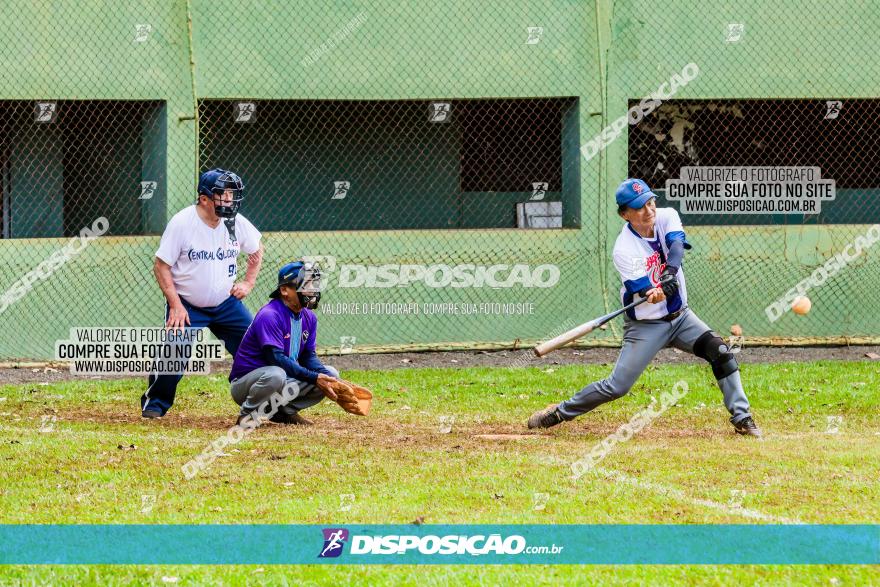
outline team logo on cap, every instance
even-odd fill
[[[638,194],[642,193],[644,189],[641,183],[637,182],[634,182],[632,186],[633,190]]]

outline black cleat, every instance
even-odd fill
[[[540,428],[549,428],[562,422],[563,420],[557,409],[559,404],[551,404],[544,409],[534,413],[528,418],[527,425],[529,429]]]
[[[143,410],[142,413],[142,417],[148,419],[155,419],[163,417],[160,411],[152,410]]]
[[[737,423],[734,423],[735,432],[738,434],[762,438],[762,433],[759,427],[757,426],[752,417],[749,416]]]
[[[291,425],[309,426],[313,425],[313,422],[301,416],[298,412],[290,413],[279,411],[270,418],[269,421],[280,424]]]
[[[254,413],[239,415],[236,420],[236,426],[238,426],[247,429],[254,429],[262,425],[270,422],[266,418],[261,418]]]

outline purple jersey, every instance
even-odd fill
[[[273,299],[259,310],[243,338],[235,355],[229,379],[234,380],[258,368],[268,366],[263,356],[263,347],[269,345],[280,349],[299,364],[303,350],[316,350],[317,317],[311,309],[303,308],[297,316],[279,299]]]

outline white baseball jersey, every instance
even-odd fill
[[[214,229],[207,225],[198,215],[196,206],[192,205],[175,214],[169,222],[162,236],[156,256],[171,266],[172,279],[179,295],[190,304],[197,307],[210,307],[217,306],[228,298],[236,277],[238,256],[242,250],[247,254],[255,253],[260,247],[261,233],[241,213],[235,216],[235,240],[231,238],[223,218]]]
[[[685,249],[690,249],[691,245],[687,242],[681,221],[676,210],[672,208],[656,208],[653,240],[640,236],[628,222],[623,228],[615,243],[613,251],[613,261],[623,283],[620,291],[622,304],[627,305],[636,299],[635,293],[645,288],[652,288],[658,286],[661,273],[665,267],[670,243],[677,239],[683,241]],[[631,319],[659,319],[670,313],[677,311],[687,305],[687,295],[683,267],[680,267],[677,275],[679,289],[677,293],[664,301],[654,304],[646,302],[626,312]]]

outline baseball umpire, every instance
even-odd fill
[[[299,412],[320,402],[325,396],[337,401],[333,385],[339,377],[338,371],[332,367],[323,365],[316,355],[317,317],[313,311],[320,303],[321,273],[317,265],[300,260],[284,265],[278,272],[278,286],[270,295],[271,300],[259,310],[247,331],[235,356],[229,377],[232,397],[241,408],[237,423],[254,414],[276,394],[281,394],[283,388],[291,383],[295,397],[280,407],[269,419],[274,422],[285,424],[312,425]]]
[[[657,353],[663,348],[671,345],[705,359],[712,368],[736,433],[758,437],[762,435],[751,414],[749,402],[743,390],[737,360],[721,337],[710,329],[687,305],[687,295],[682,264],[685,249],[691,249],[678,214],[673,208],[657,208],[654,194],[643,180],[627,179],[618,188],[616,194],[618,213],[626,222],[613,248],[613,262],[622,279],[621,296],[623,305],[631,303],[636,295],[647,298],[648,302],[627,311],[625,315],[623,344],[614,369],[608,378],[589,384],[570,399],[535,413],[528,420],[528,428],[548,428],[588,412],[605,403],[624,396],[630,389]],[[668,275],[676,277],[661,285],[660,278]]]
[[[240,177],[233,172],[221,169],[214,169],[201,174],[196,203],[175,214],[163,233],[154,263],[154,275],[166,299],[165,324],[168,329],[207,328],[224,343],[227,350],[234,355],[252,319],[252,315],[241,301],[253,288],[262,263],[261,233],[238,211],[242,203],[244,186]],[[147,389],[141,399],[142,417],[157,418],[165,415],[172,405],[182,373],[154,373],[149,376]],[[247,254],[247,267],[245,279],[236,283],[237,259],[241,251]]]

